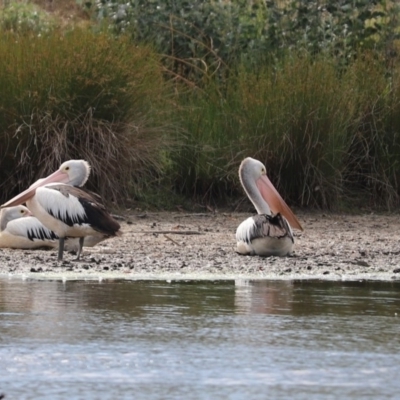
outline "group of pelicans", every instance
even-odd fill
[[[99,196],[82,188],[88,180],[90,173],[90,165],[84,160],[70,160],[63,163],[58,170],[47,177],[37,181],[24,191],[1,206],[0,217],[0,247],[7,248],[29,249],[43,247],[58,247],[58,261],[62,261],[64,249],[77,251],[77,259],[81,258],[82,246],[93,246],[105,239],[122,235],[120,225],[105,208]],[[236,232],[237,247],[238,254],[268,256],[286,256],[292,252],[294,241],[292,229],[303,229],[298,220],[267,177],[265,166],[259,161],[249,157],[242,161],[239,170],[239,177],[244,190],[256,209],[257,215],[248,218],[239,225]]]

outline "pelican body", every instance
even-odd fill
[[[62,261],[65,238],[79,238],[78,259],[81,253],[85,237],[92,236],[101,240],[108,237],[121,235],[119,223],[113,219],[99,200],[99,196],[85,191],[77,186],[83,186],[87,181],[90,171],[90,165],[85,160],[71,160],[62,164],[58,170],[44,179],[39,179],[26,190],[1,206],[2,208],[15,206],[25,203],[33,215],[47,228],[54,232],[59,237],[59,245],[58,260]]]
[[[267,176],[265,166],[259,161],[249,157],[242,161],[239,170],[239,177],[242,185],[248,197],[253,204],[258,214],[247,219],[238,226],[236,233],[237,247],[236,251],[240,254],[248,255],[271,256],[285,256],[290,254],[293,250],[294,240],[292,228],[303,230],[298,220],[279,194]]]

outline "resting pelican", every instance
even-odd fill
[[[13,207],[5,208],[0,210],[0,248],[28,249],[43,248],[47,247],[52,248],[58,247],[58,237],[54,232],[47,228],[36,218],[32,214],[27,207],[20,205]],[[67,238],[65,242],[65,250],[70,251],[79,251],[79,239],[73,238]],[[89,236],[84,238],[84,242],[83,246],[88,247],[92,247],[106,238],[105,237]]]
[[[248,197],[254,205],[258,215],[250,217],[241,223],[236,231],[237,249],[237,253],[248,255],[273,256],[284,256],[290,254],[292,250],[294,242],[292,228],[303,230],[299,222],[296,217],[281,197],[266,175],[266,168],[261,162],[249,157],[242,161],[239,170],[239,177],[242,185]]]
[[[63,163],[57,171],[45,178],[37,181],[26,190],[1,206],[1,208],[16,206],[25,203],[34,216],[47,228],[54,232],[59,238],[58,260],[62,261],[65,241],[66,237],[79,238],[79,245],[77,259],[79,259],[84,241],[84,237],[89,236],[97,237],[101,240],[108,237],[121,235],[120,226],[111,216],[100,202],[98,196],[87,192],[75,186],[81,186],[85,184],[90,172],[90,165],[85,160],[71,160]]]
[[[53,232],[43,226],[37,219],[33,217],[30,211],[25,207],[21,205],[0,210],[0,248],[7,248],[30,249],[44,247],[53,247],[57,245],[56,236]]]

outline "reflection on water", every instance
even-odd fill
[[[235,310],[239,313],[250,313],[281,314],[290,311],[292,306],[293,291],[294,283],[291,281],[283,281],[279,282],[275,281],[261,281],[235,280]]]
[[[192,399],[227,398],[238,399],[291,398],[395,398],[400,388],[397,377],[400,357],[397,351],[399,344],[400,283],[395,282],[221,281],[102,281],[26,281],[12,279],[0,281],[0,393],[6,393],[6,399],[73,399],[144,398],[148,399],[188,398]]]

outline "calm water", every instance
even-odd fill
[[[23,281],[19,279],[0,280],[0,392],[6,395],[5,399],[288,399],[373,399],[398,398],[400,391],[400,282],[317,282],[245,281],[192,282],[134,281]]]

